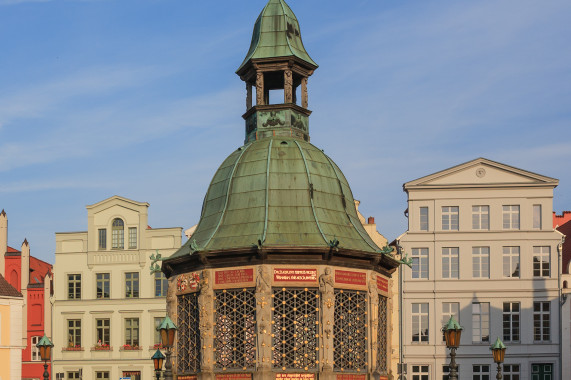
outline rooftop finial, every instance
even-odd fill
[[[0,211],[0,216],[6,216],[6,213],[4,209],[2,209],[1,213]]]

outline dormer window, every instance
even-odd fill
[[[112,225],[112,248],[115,249],[123,249],[124,247],[124,223],[122,219],[118,218],[117,218],[113,220]]]

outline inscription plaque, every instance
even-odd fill
[[[275,379],[278,380],[315,380],[315,374],[313,373],[276,373]]]
[[[383,291],[388,292],[388,280],[382,277],[378,276],[377,277],[377,286],[379,290]]]
[[[197,375],[185,375],[183,376],[177,376],[178,380],[197,380]]]
[[[317,269],[304,269],[274,268],[274,281],[287,282],[313,282],[317,281]]]
[[[223,374],[216,374],[216,380],[251,380],[252,378],[252,374],[250,373],[225,373]]]
[[[366,380],[366,375],[364,374],[340,374],[336,375],[336,380]],[[385,378],[381,376],[381,379]]]
[[[335,270],[335,282],[340,284],[359,285],[366,286],[366,273],[350,271],[340,270]]]
[[[215,271],[215,284],[231,284],[242,283],[253,282],[253,268],[248,268],[244,269],[224,270]]]

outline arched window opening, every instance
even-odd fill
[[[113,220],[112,225],[112,248],[115,249],[123,249],[124,247],[124,223],[122,219],[118,218],[117,218]]]
[[[569,282],[565,281],[563,283],[563,287],[565,290],[568,286],[568,283]]]
[[[12,285],[15,289],[19,289],[20,288],[18,274],[16,270],[12,270],[10,276],[10,285]]]

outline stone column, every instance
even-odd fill
[[[301,93],[301,99],[302,105],[300,105],[304,108],[308,108],[308,88],[307,90],[308,79],[307,77],[303,77],[301,81],[302,88]]]
[[[256,366],[257,370],[254,375],[254,380],[262,380],[271,378],[272,361],[272,351],[271,332],[272,328],[271,321],[271,278],[269,272],[270,268],[262,265],[258,266],[256,281],[256,298],[257,304],[256,308],[257,320],[257,361]]]
[[[331,268],[325,267],[322,274],[319,277],[319,283],[321,302],[321,336],[320,357],[322,374],[319,379],[328,380],[334,380],[333,367],[333,352],[334,344],[333,340],[334,318],[335,303],[334,282]]]
[[[171,276],[168,280],[168,284],[166,300],[166,313],[176,326],[179,326],[178,317],[177,300],[176,296],[177,286],[177,276]],[[172,350],[171,349],[172,354],[171,358],[172,368],[172,372],[173,376],[176,376],[178,369],[178,343],[179,341],[177,332]]]
[[[210,270],[203,270],[201,276],[199,285],[200,293],[198,297],[199,311],[199,326],[201,338],[202,351],[201,360],[201,372],[199,376],[199,380],[214,380],[215,377],[213,372],[214,366],[213,343],[214,331],[213,309],[214,311],[213,301],[214,293],[210,283]]]
[[[293,101],[293,80],[292,71],[288,69],[284,71],[284,103],[292,103]]]
[[[256,75],[256,105],[264,105],[265,103],[264,94],[265,96],[264,85],[264,78],[263,73],[259,72]]]
[[[252,108],[252,86],[250,83],[246,82],[247,97],[246,100],[246,111]]]
[[[378,358],[379,342],[377,341],[378,329],[378,315],[379,301],[378,299],[379,295],[375,275],[372,275],[368,283],[369,303],[369,316],[368,320],[370,333],[369,338],[370,346],[369,365],[372,375],[372,379],[379,379],[380,375],[378,365]]]

